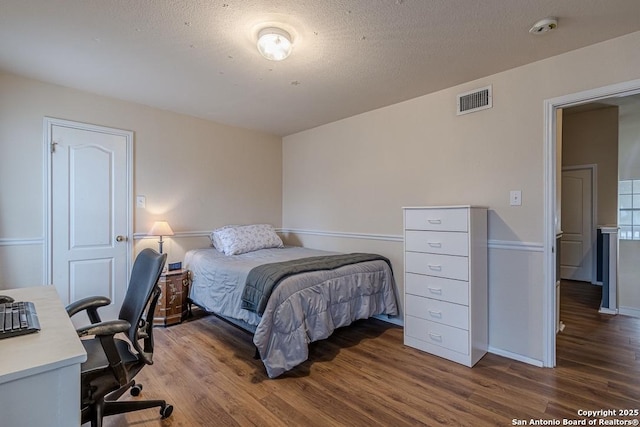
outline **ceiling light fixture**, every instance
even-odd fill
[[[536,35],[545,33],[552,30],[556,28],[558,23],[556,18],[552,17],[548,17],[543,19],[536,22],[531,28],[529,32]]]
[[[257,47],[260,53],[267,59],[275,61],[281,61],[288,57],[292,49],[292,43],[290,34],[284,30],[274,27],[269,27],[261,30],[258,34],[258,38]]]

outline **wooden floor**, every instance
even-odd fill
[[[402,328],[376,320],[362,321],[337,331],[327,340],[312,344],[308,361],[278,379],[268,379],[260,361],[252,358],[253,348],[248,335],[214,316],[198,313],[189,321],[164,329],[156,329],[155,365],[144,368],[137,379],[145,385],[141,397],[126,399],[164,398],[174,405],[173,416],[161,421],[157,409],[107,417],[106,426],[385,426],[447,425],[458,426],[512,426],[515,420],[548,419],[585,419],[577,414],[577,410],[620,409],[640,409],[640,319],[599,314],[600,287],[577,282],[562,282],[561,317],[566,327],[558,337],[556,369],[540,368],[488,353],[473,369],[403,346]]]

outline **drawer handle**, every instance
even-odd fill
[[[441,219],[428,219],[427,221],[431,224],[440,224],[442,223]]]
[[[430,338],[435,341],[442,342],[442,335],[430,332],[428,333]]]
[[[442,246],[443,245],[439,242],[428,242],[428,246],[436,248],[441,248]]]
[[[440,318],[442,318],[442,312],[438,311],[428,310],[429,314],[433,317]]]
[[[442,288],[436,288],[428,287],[428,289],[432,294],[436,294],[441,295],[442,293]]]
[[[431,270],[437,271],[441,271],[442,270],[442,266],[440,265],[436,265],[428,264],[428,268]]]

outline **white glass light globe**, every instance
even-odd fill
[[[260,53],[267,59],[275,61],[280,61],[288,57],[292,49],[291,37],[287,32],[281,29],[272,27],[263,29],[259,32],[257,46]]]

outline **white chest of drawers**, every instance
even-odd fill
[[[404,207],[405,318],[404,323],[404,344],[471,367],[486,353],[488,345],[487,245],[487,208],[468,206],[447,206],[443,207]]]

